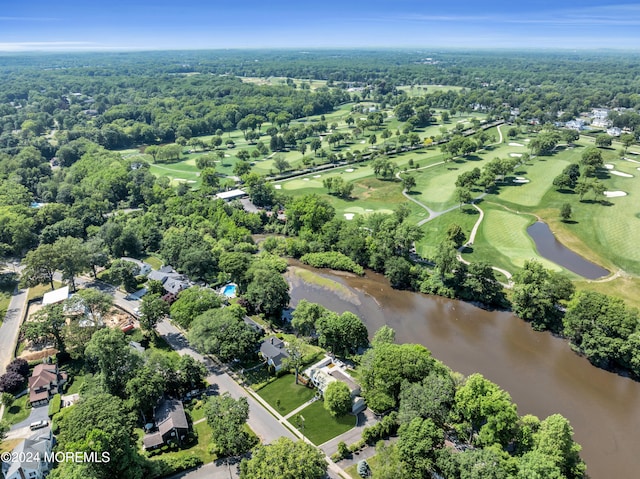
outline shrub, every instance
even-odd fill
[[[0,376],[0,392],[4,392],[15,393],[19,392],[23,387],[25,383],[25,377],[13,371],[7,371],[4,375]]]
[[[349,448],[344,441],[340,441],[338,444],[338,450],[337,454],[342,458],[343,458],[347,457],[350,453],[350,449]]]
[[[395,433],[399,426],[398,419],[398,415],[396,411],[393,411],[379,422],[373,426],[364,428],[362,435],[362,440],[369,444],[372,444],[383,438],[387,437]]]
[[[342,253],[333,251],[331,252],[325,252],[309,253],[304,255],[299,259],[303,263],[318,268],[329,268],[342,271],[348,271],[360,275],[364,275],[364,269],[350,258]]]
[[[8,372],[15,372],[19,374],[25,378],[29,376],[29,363],[24,359],[20,358],[16,358],[7,365],[6,370]]]
[[[60,394],[55,394],[51,399],[49,403],[48,412],[48,414],[50,417],[60,412],[61,406],[61,398]]]

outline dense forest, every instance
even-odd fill
[[[325,145],[352,140],[369,127],[383,138],[385,116],[376,109],[391,109],[402,126],[397,128],[398,147],[350,156],[327,155],[327,161],[370,161],[376,175],[394,180],[398,168],[389,158],[406,144],[419,149],[425,145],[415,131],[432,123],[436,110],[480,112],[499,123],[546,125],[573,118],[591,108],[617,108],[609,118],[636,138],[640,132],[640,82],[636,56],[607,53],[433,52],[391,51],[352,51],[274,52],[254,51],[0,56],[0,258],[23,261],[23,285],[53,284],[55,271],[72,284],[80,273],[101,271],[102,278],[131,292],[139,286],[134,273],[120,258],[155,256],[202,285],[218,286],[233,280],[242,296],[239,306],[221,309],[214,299],[203,309],[182,309],[179,298],[170,311],[176,322],[190,331],[192,343],[226,361],[251,356],[259,339],[240,321],[246,312],[256,314],[272,325],[281,325],[281,315],[290,298],[282,273],[288,265],[281,257],[299,258],[304,263],[362,274],[365,267],[384,274],[394,287],[480,302],[488,307],[509,308],[536,327],[562,333],[597,366],[640,373],[638,314],[619,300],[595,293],[575,292],[571,281],[530,261],[514,277],[513,290],[507,295],[488,263],[462,264],[455,255],[465,238],[454,226],[431,259],[417,258],[413,246],[425,233],[409,219],[410,209],[402,204],[389,213],[374,213],[346,222],[326,198],[315,194],[293,197],[275,189],[268,176],[252,170],[248,151],[238,152],[233,177],[216,173],[216,165],[234,148],[231,132],[238,132],[263,155],[286,150],[315,153]],[[371,407],[380,413],[399,407],[403,433],[423,439],[421,445],[436,455],[419,457],[409,451],[415,441],[402,439],[383,456],[388,470],[409,465],[416,475],[435,468],[451,477],[464,477],[463,468],[491,460],[502,463],[500,477],[533,477],[582,477],[585,469],[564,418],[519,418],[508,394],[477,375],[463,381],[432,360],[427,350],[381,340],[362,357],[364,390]],[[75,358],[86,354],[94,362],[96,402],[111,394],[114,412],[128,411],[122,427],[130,428],[136,415],[131,402],[145,402],[126,389],[127,381],[141,380],[131,367],[123,377],[108,377],[99,348],[102,332],[89,341],[71,332],[67,338],[49,330],[26,331],[26,335],[54,337],[59,349]],[[350,318],[329,313],[309,327],[320,345],[348,357],[369,344],[361,321],[351,330]],[[209,150],[196,163],[202,183],[196,189],[152,174],[151,165],[180,158],[186,148]],[[324,120],[304,123],[304,117],[329,114],[352,102],[361,115],[348,139]],[[454,156],[489,142],[477,118],[469,131],[460,129],[441,150]],[[445,417],[457,435],[479,449],[455,457],[442,449]],[[91,415],[86,405],[62,421],[63,443],[70,448],[87,430],[68,426]],[[212,198],[216,191],[242,185],[259,211],[247,211],[241,203]],[[435,411],[419,411],[418,400],[436,385],[447,395]],[[385,361],[393,356],[406,381],[384,382]],[[325,185],[332,195],[350,197],[349,185],[333,181]],[[243,81],[251,77],[284,77],[283,84],[262,84]],[[136,478],[146,469],[134,453],[122,455],[135,466]],[[145,151],[144,159],[119,154],[125,147]],[[447,85],[461,88],[421,92],[422,85]],[[280,157],[273,161],[281,174],[292,168]],[[563,431],[560,447],[551,441],[555,429]],[[215,335],[225,328],[232,332],[233,342]],[[112,339],[122,351],[129,348],[120,337]],[[127,433],[120,441],[128,448],[133,438]],[[345,330],[355,331],[357,341],[345,338]],[[254,234],[268,235],[258,248]],[[360,142],[377,143],[375,133]]]

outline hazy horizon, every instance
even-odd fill
[[[585,0],[578,6],[573,2],[544,0],[523,4],[501,0],[483,2],[459,1],[454,6],[443,2],[433,5],[414,0],[383,1],[379,0],[343,2],[328,0],[321,4],[301,4],[277,0],[268,3],[249,0],[242,2],[219,2],[189,1],[178,4],[164,0],[113,1],[93,3],[76,0],[63,0],[56,2],[34,0],[4,6],[0,19],[0,52],[48,51],[125,51],[247,49],[354,49],[409,48],[579,50],[636,50],[640,48],[640,4],[623,0],[612,2]]]

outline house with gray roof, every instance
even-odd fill
[[[45,456],[49,456],[52,451],[52,439],[50,434],[33,439],[26,439],[19,443],[11,452],[11,457],[17,459],[16,461],[6,462],[2,462],[2,471],[6,479],[43,479],[48,473],[51,468],[51,463],[45,461]],[[39,457],[39,460],[34,459]]]
[[[263,341],[260,346],[260,353],[270,366],[274,367],[276,371],[280,371],[283,366],[283,361],[290,357],[286,350],[284,341],[274,336],[270,336]]]
[[[150,280],[156,280],[161,282],[165,291],[172,294],[176,295],[181,291],[191,286],[191,283],[187,277],[177,272],[170,266],[164,266],[158,270],[154,270],[149,273],[147,277]]]
[[[165,444],[176,443],[181,444],[187,437],[189,428],[187,418],[181,400],[166,399],[158,405],[155,411],[155,423],[157,430],[150,434],[145,435],[143,439],[143,445],[145,450],[157,448]]]

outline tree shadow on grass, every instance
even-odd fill
[[[579,224],[579,222],[574,220],[560,220],[565,224],[572,225]]]

